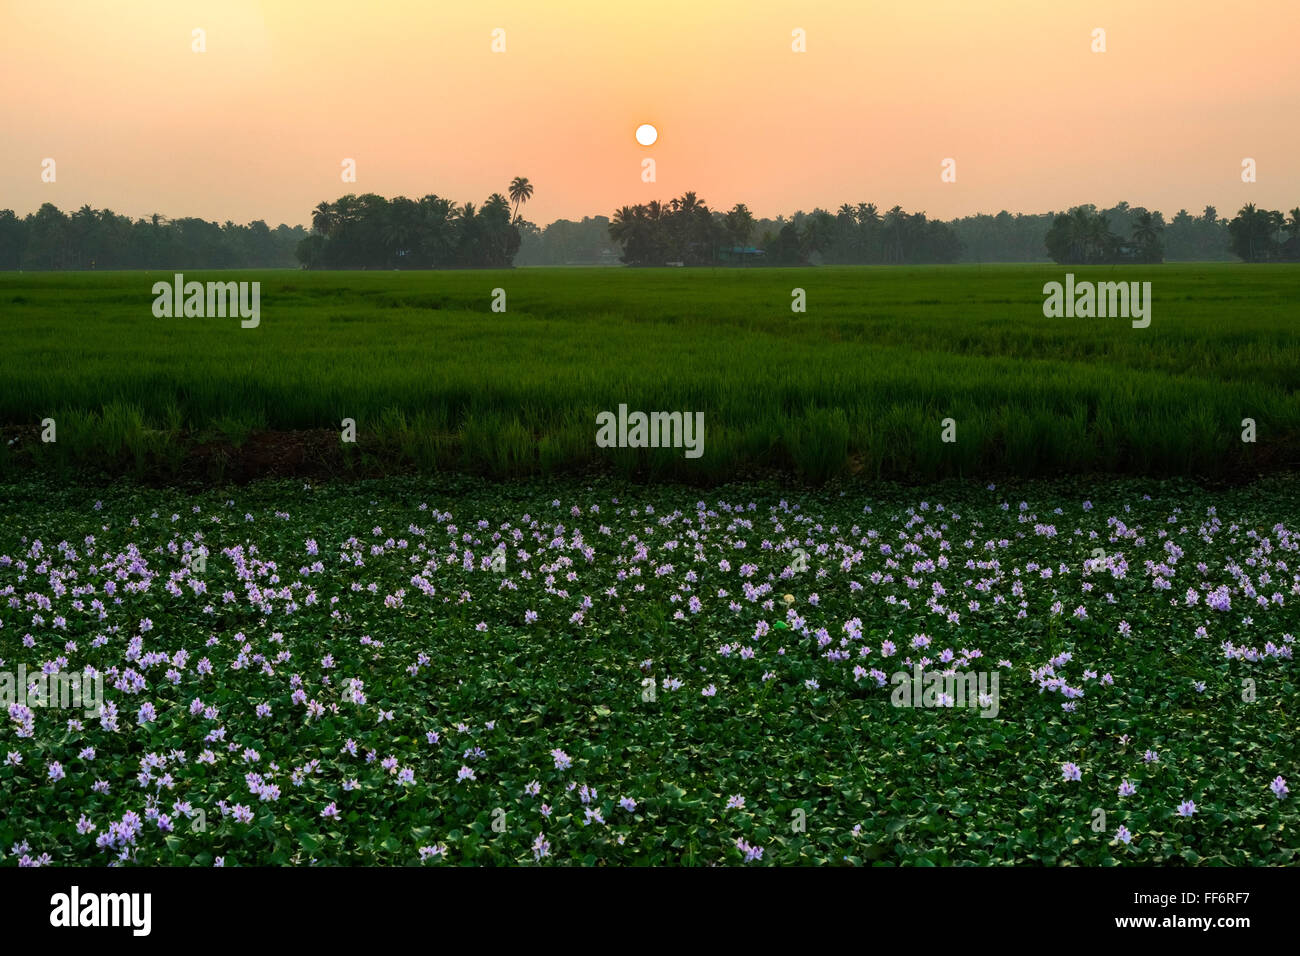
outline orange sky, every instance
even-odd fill
[[[479,201],[523,174],[537,186],[526,217],[538,222],[609,213],[619,205],[695,191],[715,208],[744,201],[760,216],[868,200],[945,218],[980,211],[1046,211],[1084,202],[1128,202],[1166,212],[1212,204],[1229,214],[1246,202],[1287,210],[1300,203],[1300,0],[823,0],[37,0],[0,0],[0,205],[25,214],[48,200],[69,211],[85,203],[129,214],[306,223],[313,205],[350,191]],[[649,149],[636,145],[632,131],[643,121],[658,125],[661,140]],[[639,161],[649,155],[658,161],[658,182],[642,184]],[[1258,183],[1241,183],[1242,157],[1258,161]],[[957,183],[940,182],[940,161],[957,160]],[[344,157],[357,160],[357,184],[339,180]],[[1093,28],[1106,29],[1107,53],[1091,53]],[[41,160],[57,162],[57,182],[41,183]],[[491,52],[491,30],[506,30],[506,53]],[[807,53],[790,51],[794,28],[806,30]],[[190,50],[195,27],[206,30],[207,53]]]

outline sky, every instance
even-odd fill
[[[981,212],[1047,212],[1090,201],[1104,208],[1122,200],[1166,213],[1212,205],[1229,215],[1247,202],[1284,210],[1300,205],[1300,4],[1297,0],[980,0],[198,0],[0,0],[0,206],[25,214],[50,201],[68,212],[86,203],[128,214],[306,225],[314,205],[352,191],[479,202],[525,175],[536,189],[523,214],[534,222],[612,213],[617,207],[694,192],[716,209],[743,202],[759,217],[867,201],[946,218]],[[659,142],[644,148],[633,136],[642,122],[657,126]],[[1244,158],[1256,160],[1256,183],[1241,182]],[[941,182],[942,161],[955,159],[955,182]],[[644,158],[654,158],[656,182],[641,181]],[[345,158],[356,163],[356,183],[340,179]],[[44,159],[54,159],[54,182],[41,181]],[[493,52],[493,30],[504,31],[504,52]],[[1093,52],[1097,28],[1105,31],[1105,52]],[[795,30],[803,31],[805,52],[795,52]]]

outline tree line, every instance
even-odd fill
[[[376,194],[346,195],[333,202],[321,202],[312,212],[312,232],[299,243],[295,254],[305,268],[360,269],[502,268],[511,266],[523,240],[518,208],[534,194],[534,188],[525,177],[516,177],[509,187],[510,199],[494,192],[480,207],[468,202],[462,205],[431,193],[416,200],[400,196],[390,200]]]
[[[692,265],[914,264],[971,261],[1090,263],[1189,260],[1300,261],[1300,206],[1285,214],[1248,205],[1229,221],[1208,205],[1198,217],[1182,209],[1167,223],[1161,213],[1121,202],[1108,210],[1085,204],[1057,214],[981,214],[944,222],[894,207],[882,213],[874,203],[843,204],[834,213],[820,208],[786,217],[758,218],[742,202],[725,211],[712,209],[692,191],[670,201],[623,206],[610,217],[558,220],[541,229],[519,214],[535,190],[526,178],[516,177],[504,195],[495,192],[479,207],[430,194],[418,199],[350,194],[314,207],[310,227],[281,225],[273,229],[260,219],[245,225],[157,215],[137,219],[84,205],[69,216],[48,202],[24,218],[0,209],[0,270],[263,268],[363,269],[425,269],[577,264]]]
[[[1248,203],[1231,222],[1219,218],[1215,207],[1206,206],[1201,217],[1193,217],[1182,209],[1167,226],[1161,213],[1122,204],[1113,210],[1099,211],[1092,205],[1075,207],[1054,217],[1044,241],[1050,257],[1058,263],[1081,264],[1129,262],[1155,263],[1167,257],[1180,259],[1229,258],[1228,252],[1246,262],[1300,261],[1300,207],[1292,210],[1288,219],[1281,211],[1260,210]],[[1117,219],[1122,231],[1111,228]]]
[[[176,269],[219,268],[290,268],[296,265],[294,250],[307,233],[304,227],[281,225],[272,230],[261,219],[242,226],[228,221],[223,225],[197,218],[166,219],[158,214],[138,219],[85,205],[69,215],[47,202],[35,212],[19,219],[11,209],[0,210],[0,270]]]
[[[835,214],[819,209],[787,221],[782,218],[761,224],[742,202],[725,212],[713,210],[691,190],[666,203],[658,201],[619,208],[609,225],[609,236],[623,248],[622,261],[629,265],[648,266],[669,264],[698,265],[757,263],[788,266],[814,263],[868,264],[939,263],[956,261],[960,254],[960,242],[950,226],[919,213],[909,214],[897,206],[882,214],[873,203],[843,204]],[[749,245],[758,234],[758,246]]]
[[[1111,228],[1107,216],[1099,212],[1090,204],[1056,215],[1045,239],[1045,246],[1054,262],[1069,264],[1090,264],[1128,262],[1157,263],[1163,261],[1163,247],[1160,235],[1164,226],[1158,214],[1143,209],[1134,219],[1130,237],[1126,239]]]

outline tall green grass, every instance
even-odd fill
[[[411,273],[188,272],[185,278],[261,281],[261,327],[242,330],[237,319],[154,318],[153,273],[0,274],[0,425],[31,427],[19,440],[34,460],[68,468],[96,464],[128,473],[180,457],[189,444],[218,440],[237,448],[260,430],[339,429],[342,418],[356,419],[362,453],[379,462],[505,477],[596,469],[668,479],[720,480],[760,468],[781,468],[815,481],[843,474],[922,480],[960,474],[1107,472],[1217,475],[1300,463],[1299,351],[1300,271],[1293,267],[1211,264],[1072,269],[1078,279],[1153,282],[1153,322],[1137,330],[1125,319],[1044,319],[1042,285],[1068,270],[1049,266],[699,270],[535,270]],[[594,416],[621,403],[632,409],[705,412],[705,453],[695,461],[671,449],[598,449]],[[48,416],[58,423],[58,446],[36,447],[35,426]],[[1239,440],[1246,416],[1258,422],[1257,445]],[[807,290],[808,312],[789,311],[794,287]],[[506,289],[508,312],[490,312],[492,289]],[[939,441],[943,418],[957,421],[957,442]]]

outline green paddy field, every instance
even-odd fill
[[[152,286],[173,273],[3,274],[0,278],[0,469],[179,475],[234,467],[250,443],[299,443],[288,470],[364,473],[452,471],[496,477],[599,473],[709,483],[778,470],[816,481],[843,475],[916,481],[962,476],[1092,474],[1247,476],[1300,464],[1300,400],[1296,395],[1300,269],[1236,264],[1166,264],[1148,267],[985,266],[720,270],[547,269],[498,271],[347,273],[265,272],[185,273],[186,280],[260,281],[260,325],[242,329],[238,318],[155,318]],[[1045,319],[1043,286],[1071,271],[1078,280],[1152,282],[1151,327],[1136,330],[1127,319]],[[680,449],[597,448],[595,416],[624,404],[631,410],[703,412],[706,431],[703,456],[689,460]],[[356,421],[356,444],[338,441],[345,417]],[[56,442],[41,442],[41,421],[54,419]],[[796,287],[806,292],[806,313],[790,309]],[[494,289],[504,289],[506,312],[492,312]],[[1241,440],[1246,418],[1255,422],[1256,442]],[[944,419],[951,419],[956,441],[943,442]]]

